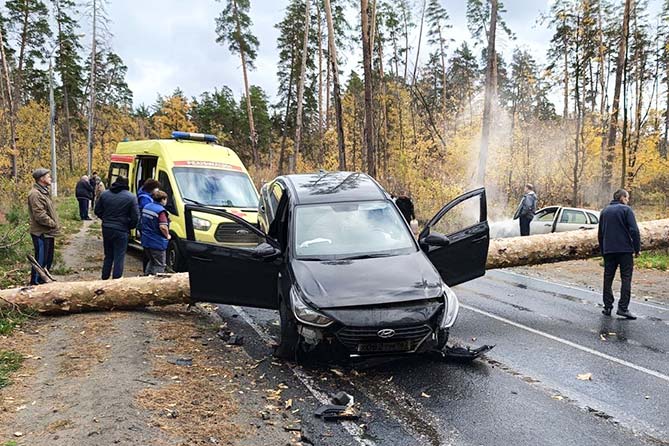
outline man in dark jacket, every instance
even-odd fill
[[[59,233],[59,222],[57,214],[50,195],[49,187],[52,181],[49,170],[42,168],[38,168],[33,172],[33,176],[35,183],[28,196],[28,208],[30,220],[30,234],[33,242],[35,257],[40,266],[44,267],[48,271],[52,265],[54,254],[55,238]],[[33,267],[31,275],[30,284],[35,285],[42,283],[41,278]]]
[[[533,219],[536,212],[537,197],[534,191],[534,187],[531,183],[526,184],[523,197],[514,217],[520,219],[520,236],[530,236],[530,224]]]
[[[410,224],[411,220],[415,219],[415,212],[414,205],[410,197],[406,194],[402,194],[395,199],[395,202],[397,206],[407,223]]]
[[[95,213],[102,221],[102,228],[104,252],[104,259],[102,271],[102,280],[109,279],[113,267],[112,279],[116,279],[121,277],[123,273],[125,255],[129,236],[130,229],[137,226],[139,214],[136,196],[129,192],[128,179],[121,176],[112,184],[110,189],[102,193],[95,207]]]
[[[612,284],[617,268],[620,267],[621,285],[621,293],[616,314],[629,319],[637,319],[628,309],[631,296],[631,283],[633,271],[633,256],[638,257],[640,250],[640,234],[633,210],[628,206],[629,198],[628,192],[622,188],[614,193],[613,201],[601,211],[598,232],[599,247],[604,258],[604,276],[603,295],[604,309],[601,313],[610,317],[614,302]]]
[[[88,213],[90,202],[94,196],[94,189],[91,185],[88,176],[84,175],[76,185],[75,194],[77,199],[79,203],[79,213],[81,220],[91,220]]]

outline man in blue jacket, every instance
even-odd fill
[[[148,261],[143,272],[147,275],[153,275],[165,272],[166,264],[166,253],[171,236],[169,232],[169,219],[168,214],[165,208],[168,196],[164,191],[157,190],[152,193],[153,202],[145,205],[141,212],[140,222],[141,234],[141,243],[144,249],[145,256]]]
[[[139,218],[137,199],[135,195],[129,192],[128,179],[120,175],[110,189],[102,193],[95,206],[95,213],[102,221],[102,227],[104,254],[102,273],[102,280],[108,280],[111,274],[113,279],[120,278],[123,273],[125,256],[130,229],[137,226]]]
[[[620,267],[621,285],[621,292],[616,314],[632,320],[637,318],[628,310],[631,296],[631,283],[633,271],[633,257],[638,257],[640,250],[640,234],[633,210],[628,206],[629,200],[629,193],[622,188],[614,192],[613,201],[601,212],[598,231],[599,246],[604,259],[604,286],[603,293],[604,309],[601,313],[610,317],[614,302],[612,284],[617,268]]]

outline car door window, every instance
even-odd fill
[[[591,224],[595,225],[599,223],[599,221],[598,217],[593,214],[588,212],[587,214],[589,219],[590,223]]]
[[[578,224],[587,224],[585,213],[578,210],[564,209],[559,223]]]
[[[431,225],[433,231],[446,235],[455,234],[478,224],[482,221],[481,218],[486,218],[480,213],[482,195],[475,195],[457,204],[446,213],[435,223]]]
[[[158,180],[161,184],[163,190],[168,195],[166,208],[171,214],[175,215],[179,215],[178,209],[176,207],[174,197],[174,192],[170,181],[168,176],[165,171],[159,171]]]
[[[551,222],[554,220],[556,211],[555,210],[552,210],[548,211],[543,211],[536,215],[534,219],[535,221],[544,222]]]

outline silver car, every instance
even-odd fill
[[[596,229],[598,225],[600,212],[586,209],[556,206],[550,206],[538,210],[530,224],[530,235],[545,234],[556,232],[564,232],[578,230],[585,230]],[[490,223],[490,234],[491,238],[500,238],[520,236],[519,224],[518,220],[508,220]]]

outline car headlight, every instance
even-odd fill
[[[293,312],[297,320],[302,323],[318,327],[326,327],[330,325],[335,321],[309,307],[301,298],[298,291],[293,287],[290,293]]]
[[[207,231],[211,226],[211,222],[208,220],[201,218],[193,216],[192,221],[194,229],[203,231]]]
[[[459,303],[458,299],[456,295],[446,284],[442,284],[442,288],[443,294],[445,301],[446,307],[444,315],[441,326],[443,328],[450,328],[455,322],[457,318],[459,310]]]

